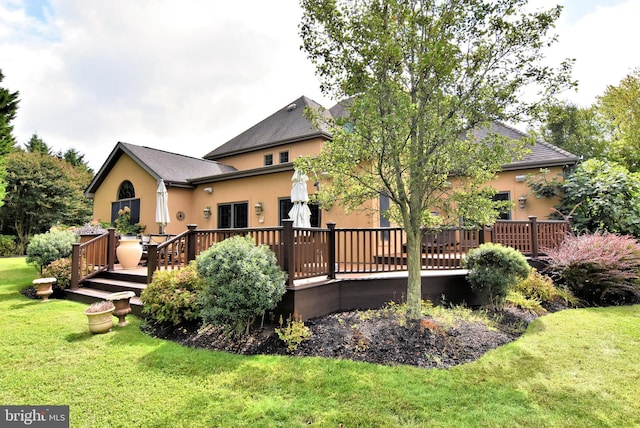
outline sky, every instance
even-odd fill
[[[334,103],[321,93],[313,66],[300,49],[298,26],[302,13],[297,0],[246,0],[230,2],[203,0],[0,0],[0,69],[5,77],[0,86],[20,93],[20,102],[13,133],[22,146],[36,133],[56,152],[74,148],[82,154],[94,170],[98,171],[119,140],[199,158],[304,94],[328,108]],[[579,81],[579,91],[564,93],[561,98],[587,107],[610,85],[615,85],[635,68],[640,67],[640,27],[636,24],[640,11],[640,0],[530,0],[532,6],[549,7],[559,2],[565,8],[556,29],[560,42],[547,51],[550,62],[575,57],[573,77]]]

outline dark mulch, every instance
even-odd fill
[[[266,354],[304,356],[315,356],[363,361],[388,365],[402,364],[430,368],[446,368],[476,360],[490,350],[515,340],[537,316],[527,311],[511,308],[507,308],[499,313],[493,313],[494,327],[490,328],[483,323],[458,320],[448,325],[443,325],[428,317],[420,320],[407,321],[396,313],[386,310],[341,312],[309,320],[304,323],[311,329],[311,337],[305,341],[294,351],[288,352],[284,343],[278,337],[274,330],[279,326],[268,326],[253,329],[251,333],[240,338],[231,337],[215,326],[183,325],[178,327],[145,325],[142,329],[151,335],[171,340],[187,346],[247,355]],[[552,312],[565,308],[557,304],[546,308]]]

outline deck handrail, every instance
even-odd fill
[[[76,290],[81,282],[92,277],[101,272],[113,269],[115,254],[115,229],[109,228],[107,232],[92,239],[84,243],[76,243],[72,244],[72,262],[70,287]]]
[[[148,244],[147,259],[147,278],[150,283],[154,273],[161,269],[182,269],[199,254],[215,243],[237,235],[253,236],[257,244],[266,245],[275,253],[279,265],[288,275],[288,284],[292,285],[294,280],[325,275],[332,280],[339,273],[365,273],[407,271],[406,234],[400,227],[376,228],[336,228],[335,223],[328,223],[326,228],[294,228],[292,220],[283,220],[283,226],[259,228],[225,229],[198,229],[196,224],[187,225],[187,230],[160,244]],[[458,227],[422,230],[421,247],[421,268],[426,269],[461,269],[464,255],[470,250],[485,242],[494,242],[513,247],[535,259],[548,248],[556,248],[571,231],[569,222],[558,220],[538,221],[535,216],[523,221],[498,221],[493,226],[477,230]],[[114,229],[110,228],[108,233],[84,244],[74,244],[73,253],[72,287],[78,287],[79,283],[101,271],[114,268],[116,239]]]

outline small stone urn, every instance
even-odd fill
[[[99,301],[101,302],[96,302],[90,305],[84,312],[88,319],[88,326],[91,333],[105,333],[111,331],[113,323],[112,318],[112,314],[114,310],[114,306],[112,302],[106,301]]]
[[[52,286],[58,279],[51,277],[46,278],[41,278],[33,280],[32,282],[37,288],[37,293],[36,291],[37,296],[41,297],[43,303],[49,301],[48,298],[53,292]]]
[[[121,292],[113,293],[107,296],[105,300],[112,301],[115,307],[113,312],[113,316],[115,316],[119,319],[118,326],[122,327],[127,325],[128,323],[125,316],[131,312],[130,299],[135,296],[135,292],[129,291]]]

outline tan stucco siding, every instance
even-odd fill
[[[552,208],[559,203],[559,197],[549,198],[537,198],[525,182],[516,180],[516,176],[536,175],[541,172],[537,167],[533,169],[510,171],[504,171],[499,173],[496,178],[487,184],[491,186],[498,192],[509,192],[510,198],[514,205],[511,211],[511,220],[527,220],[529,216],[535,216],[542,220],[548,219],[552,212]],[[549,168],[550,172],[549,176],[561,179],[563,167],[553,167]],[[525,204],[525,208],[520,208],[518,200],[522,195],[526,198]]]
[[[273,156],[273,165],[279,164],[281,152],[288,152],[288,158],[290,163],[299,157],[305,155],[315,155],[320,152],[324,140],[320,138],[316,138],[307,141],[292,143],[255,151],[255,152],[241,154],[218,159],[216,160],[222,163],[236,168],[239,170],[245,170],[259,168],[265,166],[265,155],[270,154]]]
[[[133,184],[135,191],[135,197],[140,199],[140,224],[145,225],[147,233],[155,230],[155,206],[157,183],[153,177],[128,156],[123,154],[118,160],[94,194],[94,210],[93,219],[103,222],[111,222],[111,207],[113,202],[117,201],[118,191],[123,181],[128,180]]]

